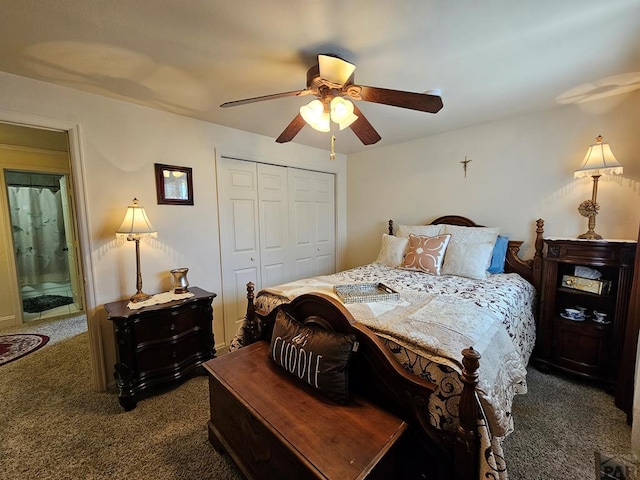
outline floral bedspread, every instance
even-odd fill
[[[450,275],[436,276],[425,273],[391,268],[374,263],[331,275],[301,280],[261,291],[256,298],[256,308],[267,311],[302,294],[314,291],[334,295],[332,286],[340,284],[381,282],[400,293],[399,301],[345,304],[353,316],[376,332],[406,369],[436,384],[437,390],[429,402],[430,423],[439,429],[452,430],[458,426],[457,406],[462,389],[461,376],[461,349],[472,346],[481,353],[479,394],[484,416],[481,427],[482,443],[486,448],[480,461],[483,478],[507,478],[501,447],[501,440],[514,429],[511,408],[514,395],[526,393],[526,366],[535,342],[535,323],[534,316],[535,288],[517,274],[492,274],[488,280],[476,280]]]

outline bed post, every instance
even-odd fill
[[[388,222],[388,229],[389,235],[393,236],[394,235],[393,230],[393,221],[391,218]]]
[[[471,347],[462,351],[463,357],[463,368],[461,378],[463,386],[459,404],[459,423],[454,453],[454,470],[456,479],[467,479],[478,478],[479,452],[478,420],[480,413],[476,389],[479,377],[478,372],[481,355]]]
[[[246,346],[252,344],[258,339],[257,334],[258,330],[257,319],[255,315],[254,296],[254,283],[250,282],[246,284],[247,294],[247,308],[245,320],[243,340],[243,345]]]
[[[532,266],[534,285],[539,292],[540,289],[542,278],[543,251],[544,241],[543,243],[544,222],[543,218],[536,221],[536,236],[534,244],[535,250]]]

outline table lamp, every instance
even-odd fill
[[[617,161],[612,152],[608,143],[603,143],[603,138],[600,134],[596,139],[596,143],[590,146],[580,168],[574,172],[574,178],[578,178],[589,176],[593,177],[593,187],[591,200],[585,200],[579,205],[578,210],[581,215],[588,218],[588,231],[578,236],[579,239],[602,239],[602,236],[595,232],[595,218],[600,208],[597,202],[597,192],[598,180],[602,174],[623,174],[623,166]]]
[[[128,206],[124,219],[122,223],[116,232],[116,237],[120,238],[125,236],[128,241],[135,241],[136,251],[136,270],[137,274],[136,281],[137,292],[129,298],[133,302],[140,302],[148,299],[151,296],[142,292],[142,278],[140,270],[140,249],[139,245],[141,237],[156,237],[157,233],[150,222],[143,207],[139,205],[137,198],[133,198],[133,205]]]

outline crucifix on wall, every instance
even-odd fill
[[[465,156],[465,160],[459,162],[463,164],[464,176],[465,180],[467,176],[467,170],[468,162],[469,164],[472,160],[471,159],[467,159],[467,156]]]

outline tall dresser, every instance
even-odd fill
[[[104,304],[108,319],[113,322],[115,334],[117,359],[114,369],[114,375],[118,389],[119,402],[126,411],[136,407],[138,399],[146,392],[176,383],[196,373],[204,373],[202,363],[214,357],[216,352],[214,347],[212,302],[216,295],[196,287],[189,287],[193,297],[138,309],[128,309],[128,300]]]

